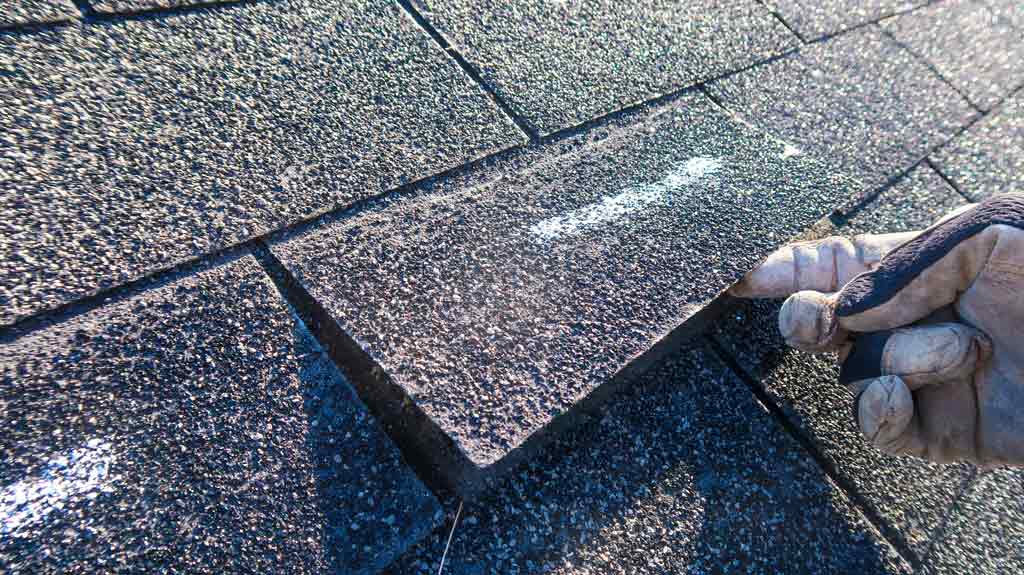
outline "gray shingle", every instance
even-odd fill
[[[191,6],[209,4],[213,4],[223,0],[89,0],[91,7],[96,11],[102,13],[122,13],[137,12],[151,10],[156,10],[186,6]]]
[[[982,0],[993,12],[997,17],[1023,31],[1024,31],[1024,4],[1017,0]]]
[[[922,164],[895,185],[881,193],[878,197],[852,216],[852,220],[840,231],[845,234],[868,233],[888,233],[924,229],[946,214],[968,203],[966,199],[951,187],[929,166]]]
[[[796,54],[743,72],[711,84],[710,91],[729,108],[756,125],[827,161],[838,171],[862,179],[869,189],[877,189],[891,177],[912,166],[932,149],[947,140],[976,115],[967,102],[916,58],[874,27],[870,26],[809,47]]]
[[[744,303],[715,327],[715,337],[769,394],[804,434],[811,438],[838,472],[849,481],[883,519],[904,539],[920,559],[924,556],[934,537],[939,534],[958,492],[971,477],[972,468],[965,465],[937,465],[910,458],[895,458],[878,452],[866,443],[853,421],[852,395],[838,384],[838,368],[834,355],[815,356],[786,349],[777,327],[778,302],[760,301]],[[898,232],[924,228],[943,215],[967,202],[926,166],[917,169],[881,195],[839,232],[845,234]]]
[[[55,22],[73,19],[79,17],[79,12],[72,0],[3,0],[0,4],[0,29],[25,24]]]
[[[711,352],[699,347],[677,353],[599,411],[591,422],[543,453],[530,467],[517,473],[483,501],[467,505],[454,535],[444,572],[459,575],[490,573],[660,574],[667,573],[889,573],[909,571],[808,456]],[[449,533],[441,529],[392,566],[395,574],[435,573]]]
[[[289,0],[123,21],[107,21],[28,34],[0,34],[0,100],[0,213],[0,325],[116,284],[457,165],[526,139],[489,99],[399,7],[386,2]]]
[[[828,35],[832,35],[857,26],[872,22],[893,14],[926,4],[926,0],[764,0],[766,4],[807,41],[812,41]]]
[[[760,5],[750,0],[731,2],[700,0],[683,3],[657,0],[620,3],[552,2],[545,0],[414,0],[415,5],[532,128],[546,134],[779,54],[800,43]]]
[[[249,256],[183,277],[0,345],[0,563],[13,573],[148,572],[156,569],[174,572],[374,573],[433,527],[439,518],[437,502],[400,459],[397,451],[289,309],[254,259]]]
[[[1018,94],[1010,98],[963,134],[935,153],[932,159],[938,169],[953,181],[964,194],[977,201],[993,194],[1024,190],[1024,95]]]
[[[925,573],[969,573],[981,575],[1016,573],[1024,572],[1024,474],[1019,470],[999,470],[982,474],[966,492],[951,517],[943,538],[937,542],[926,563]]]
[[[468,460],[459,468],[445,467],[459,482],[475,473],[496,473],[525,450],[512,451],[600,386],[618,376],[671,331],[676,330],[773,248],[822,218],[857,189],[857,185],[800,156],[789,156],[784,145],[742,125],[701,95],[691,93],[672,104],[530,153],[416,198],[400,199],[274,242],[272,249],[309,292],[382,369],[452,439]]]
[[[882,26],[900,42],[932,65],[973,103],[982,109],[989,110],[1024,81],[1024,34],[996,17],[985,5],[974,0],[962,0],[958,2],[944,2],[883,22]]]

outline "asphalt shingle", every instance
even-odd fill
[[[852,215],[851,220],[838,232],[846,235],[864,233],[886,233],[908,231],[925,229],[950,212],[967,204],[967,200],[944,181],[938,173],[926,164],[922,164],[866,205],[859,211]]]
[[[906,542],[919,559],[924,557],[934,537],[939,534],[959,491],[972,476],[972,467],[964,465],[938,465],[911,458],[893,458],[872,448],[862,437],[853,420],[851,393],[838,384],[838,365],[834,355],[815,356],[787,349],[777,329],[778,302],[759,301],[745,303],[715,326],[714,337],[768,393],[805,435],[812,439],[837,472],[847,479],[872,507]],[[850,235],[857,233],[883,233],[923,229],[951,210],[967,203],[928,166],[917,169],[881,195],[839,232]]]
[[[72,0],[6,0],[0,6],[0,29],[25,24],[57,22],[73,19],[79,17],[79,12]]]
[[[606,382],[617,379],[669,333],[674,332],[771,250],[825,216],[858,188],[856,184],[791,151],[787,146],[736,121],[702,95],[691,93],[664,107],[649,109],[590,133],[550,145],[413,198],[401,198],[273,241],[272,250],[349,337],[360,345],[390,379],[451,438],[468,461],[445,472],[460,474],[459,482],[475,473],[496,473],[526,450],[513,450]]]
[[[254,259],[248,256],[184,277],[0,345],[0,563],[7,573],[145,572],[155,570],[178,572],[374,573],[433,527],[440,518],[438,503],[400,459],[395,449],[309,334],[296,319]]]
[[[96,12],[105,13],[128,13],[188,6],[211,4],[217,3],[224,0],[88,0],[90,5]],[[226,0],[227,1],[238,1],[236,0]]]
[[[946,528],[944,537],[936,543],[925,564],[925,573],[969,573],[983,575],[1024,572],[1024,474],[1019,470],[998,470],[984,473],[972,484],[958,504]]]
[[[481,90],[396,4],[379,1],[287,0],[279,2],[250,2],[224,9],[208,9],[0,36],[0,209],[0,325],[100,290],[460,164],[526,139]]]
[[[926,4],[927,0],[765,0],[766,4],[776,13],[806,41],[813,41],[825,36],[832,35],[857,26],[872,22],[893,14]]]
[[[852,394],[838,384],[838,367],[834,355],[814,356],[786,349],[777,328],[778,302],[743,303],[726,321],[717,324],[715,336],[777,403],[796,426],[814,442],[828,461],[853,487],[919,558],[924,555],[932,539],[939,533],[959,490],[964,487],[971,476],[971,467],[960,465],[937,465],[910,458],[896,458],[883,454],[867,444],[853,421]]]
[[[964,94],[972,103],[984,110],[989,110],[1024,82],[1024,34],[996,16],[985,5],[974,0],[962,0],[958,2],[944,2],[883,22],[883,28],[902,44],[934,66],[938,72]]]
[[[860,516],[814,462],[773,419],[714,354],[700,347],[678,353],[601,409],[590,423],[564,438],[482,500],[467,505],[455,530],[444,572],[459,575],[491,573],[652,573],[907,573],[907,567]],[[392,566],[394,574],[435,573],[449,534],[446,529],[437,531]]]
[[[976,201],[994,194],[1024,190],[1024,94],[1017,93],[963,134],[936,152],[931,158],[938,169],[946,176],[966,195]]]
[[[1024,31],[1024,4],[1017,0],[982,0],[993,12],[997,17],[1023,31]]]
[[[807,48],[800,52],[712,83],[709,90],[728,107],[752,123],[787,140],[811,154],[828,161],[838,171],[859,178],[871,189],[877,189],[898,173],[908,169],[935,147],[943,143],[977,115],[965,100],[916,58],[874,27],[867,27]]]
[[[416,7],[454,46],[509,105],[536,131],[549,133],[777,55],[800,43],[759,4],[749,0],[730,2],[699,0],[682,3],[663,0],[643,0],[636,2],[552,2],[545,0],[412,0]]]

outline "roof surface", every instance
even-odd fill
[[[1022,570],[1020,473],[890,458],[866,447],[848,414],[851,397],[836,382],[835,362],[785,350],[773,324],[778,302],[734,304],[718,296],[769,251],[795,236],[912,230],[965,203],[1017,187],[1024,172],[1024,13],[1014,0],[630,3],[453,0],[4,1],[0,13],[0,448],[0,572],[175,572],[436,573],[443,554],[450,573],[1003,572]]]

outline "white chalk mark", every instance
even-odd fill
[[[640,211],[667,198],[670,191],[693,184],[699,180],[716,172],[721,169],[722,163],[718,158],[695,157],[670,171],[662,180],[654,183],[631,187],[613,196],[609,196],[598,202],[578,209],[563,215],[543,220],[531,226],[531,232],[542,239],[548,240],[578,233],[584,228],[607,223],[617,220],[628,214]]]
[[[780,156],[781,159],[788,159],[789,157],[796,156],[802,154],[802,151],[798,148],[787,143],[784,145],[784,149]]]
[[[21,480],[0,490],[0,534],[15,534],[22,529],[40,522],[53,511],[63,509],[66,504],[75,499],[92,499],[101,493],[110,491],[108,477],[114,458],[112,446],[104,440],[92,439],[83,447],[49,461],[41,477]]]

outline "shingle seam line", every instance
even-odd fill
[[[514,111],[511,107],[483,77],[479,72],[457,49],[454,44],[450,42],[413,6],[409,0],[397,0],[397,2],[408,14],[468,76],[478,85],[527,138],[532,143],[539,141],[539,133],[529,125],[525,119]]]

